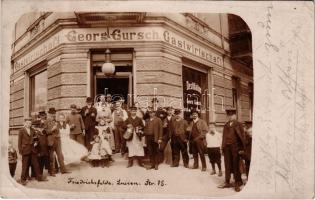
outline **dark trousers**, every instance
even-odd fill
[[[95,132],[95,127],[90,127],[90,128],[85,130],[85,141],[84,143],[87,149],[90,151],[92,147],[91,142],[92,140],[93,142],[93,137],[94,137],[96,130]]]
[[[189,158],[187,148],[187,142],[185,142],[178,136],[173,136],[171,140],[172,157],[173,165],[178,166],[180,161],[180,152],[181,152],[183,160],[184,166],[188,166]]]
[[[208,154],[209,160],[212,166],[212,169],[215,170],[215,164],[219,165],[218,166],[218,168],[221,172],[221,158],[220,147],[210,147],[212,148],[207,148],[207,152]]]
[[[43,174],[44,168],[48,169],[50,173],[51,169],[50,171],[50,163],[49,156],[47,155],[43,155],[45,156],[39,156],[38,158],[40,170],[40,174]]]
[[[158,155],[158,160],[159,164],[164,162],[165,158],[165,155],[164,155],[166,147],[168,142],[168,138],[164,138],[166,137],[162,138],[162,143],[160,145]]]
[[[115,150],[117,152],[121,151],[120,152],[123,154],[127,151],[126,148],[127,148],[126,146],[126,142],[124,138],[123,139],[123,134],[124,132],[121,126],[115,126],[114,131],[113,129],[114,133]]]
[[[9,163],[9,168],[11,177],[14,177],[15,175],[16,168],[17,164],[17,162],[13,163]]]
[[[223,150],[224,155],[225,173],[225,182],[228,183],[230,182],[231,173],[233,173],[236,184],[241,184],[242,182],[240,170],[239,166],[239,162],[240,160],[238,152],[238,148],[237,144],[228,144],[230,145],[226,145]]]
[[[203,139],[199,139],[195,140],[192,140],[191,143],[191,151],[193,155],[194,161],[194,167],[198,167],[199,166],[198,153],[201,160],[202,166],[202,168],[206,168],[206,164],[205,155],[205,147]]]
[[[55,137],[57,138],[54,138],[54,144],[51,146],[49,146],[49,156],[50,164],[51,174],[55,174],[56,172],[55,159],[54,152],[56,153],[58,161],[60,168],[60,170],[62,173],[66,171],[65,165],[64,162],[64,157],[62,151],[61,143],[61,139],[59,137]]]
[[[35,176],[38,180],[40,177],[39,166],[38,159],[37,155],[34,153],[30,153],[32,154],[22,155],[22,168],[21,177],[21,181],[26,181],[26,179],[29,175],[29,167],[32,166],[34,171]]]
[[[74,140],[83,145],[85,145],[84,138],[82,134],[70,134],[70,138]]]
[[[153,167],[159,164],[159,147],[158,143],[155,142],[154,137],[153,135],[147,135],[146,137],[148,152],[150,160],[151,166]]]

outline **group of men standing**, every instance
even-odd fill
[[[102,119],[111,124],[114,133],[115,153],[120,153],[123,155],[128,152],[125,135],[126,129],[126,124],[130,125],[137,130],[133,133],[138,133],[138,128],[141,127],[139,138],[144,137],[146,151],[150,161],[148,169],[153,169],[158,170],[158,165],[163,162],[165,157],[164,152],[167,145],[170,141],[171,153],[171,167],[179,167],[181,153],[184,168],[199,169],[199,157],[201,161],[201,171],[205,172],[207,167],[205,155],[207,146],[206,141],[206,135],[209,131],[208,124],[198,115],[201,114],[194,109],[191,113],[191,121],[189,122],[183,119],[181,110],[170,107],[162,108],[155,107],[157,99],[152,100],[153,106],[148,108],[146,112],[141,112],[141,117],[136,117],[136,113],[141,109],[135,107],[131,107],[129,115],[122,107],[122,102],[118,101],[113,104],[109,96],[101,96],[100,101],[93,105],[93,99],[89,96],[86,100],[86,105],[77,113],[77,117],[74,115],[67,119],[71,121],[79,121],[79,131],[72,136],[74,140],[85,145],[88,150],[91,150],[91,142],[97,133],[96,127],[99,120]],[[22,156],[22,168],[21,181],[23,185],[27,179],[29,167],[32,166],[36,177],[38,181],[45,181],[42,175],[42,170],[48,161],[49,175],[54,176],[56,172],[55,159],[56,153],[61,173],[69,173],[64,164],[61,147],[60,134],[58,130],[59,125],[56,121],[56,110],[53,108],[49,108],[47,115],[44,111],[39,113],[40,120],[38,127],[42,129],[40,136],[36,135],[35,131],[31,128],[32,122],[30,118],[26,118],[24,127],[20,130],[18,144],[19,152]],[[224,157],[225,171],[225,180],[224,184],[219,186],[221,188],[231,187],[230,180],[232,173],[235,181],[235,191],[239,191],[242,184],[240,169],[240,159],[244,157],[247,167],[247,175],[249,168],[251,143],[249,144],[242,124],[236,120],[236,109],[226,109],[228,119],[223,129],[221,148]],[[45,159],[39,159],[37,150],[38,138],[45,138],[48,155]],[[132,161],[134,157],[138,157],[140,165],[143,166],[141,157],[137,156],[137,153],[131,153],[136,155],[129,157],[128,167],[132,166]],[[193,165],[189,168],[189,153],[193,155]],[[217,159],[222,159],[219,149],[217,153]],[[220,177],[221,171],[221,163],[219,162]],[[75,112],[76,107],[72,105],[73,112]],[[214,165],[211,160],[212,169]]]

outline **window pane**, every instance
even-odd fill
[[[46,109],[47,101],[47,71],[44,71],[34,76],[33,81],[34,81],[32,90],[33,88],[32,95],[33,99],[32,104],[33,102],[32,108],[32,112],[37,112],[41,109]]]

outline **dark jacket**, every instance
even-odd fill
[[[170,135],[171,133],[171,139],[173,136],[177,136],[180,137],[182,141],[186,141],[188,137],[187,132],[188,124],[186,120],[185,119],[181,119],[178,121],[177,122],[174,118],[174,120],[172,120],[171,125],[171,130]]]
[[[91,129],[89,128],[94,128],[96,125],[96,120],[97,112],[96,108],[93,107],[89,108],[86,106],[84,106],[81,110],[81,115],[84,122],[84,126],[86,130]],[[85,113],[87,109],[89,110],[87,111],[89,112]]]
[[[59,129],[58,128],[54,130],[52,130],[55,125],[57,122],[54,120],[46,120],[44,123],[44,131],[46,135],[47,139],[47,145],[49,146],[53,146],[54,144],[55,139],[56,137],[60,137]]]
[[[77,135],[82,133],[84,129],[85,129],[83,120],[81,115],[79,114],[69,114],[66,119],[66,122],[69,124],[70,128],[70,134],[72,134]],[[75,127],[71,127],[72,124]]]
[[[163,132],[163,125],[161,119],[157,117],[154,117],[153,120],[148,119],[145,124],[144,133],[146,135],[151,135],[149,134],[148,133],[148,129],[149,125],[152,125],[153,129],[154,140],[157,144],[158,140],[162,140]]]
[[[175,120],[174,117],[171,117],[170,121],[169,119],[168,121],[167,115],[163,120],[163,139],[164,141],[168,141],[171,135],[171,132],[173,128],[172,126],[172,122]]]
[[[228,127],[230,126],[235,132],[237,136],[237,144],[239,148],[244,150],[245,144],[244,131],[243,126],[240,122],[236,121],[233,121],[231,127],[228,121],[225,125],[224,125],[222,141],[222,148],[223,150],[226,145],[226,141],[228,133]]]
[[[38,156],[48,156],[48,148],[47,137],[43,132],[42,130],[36,130],[35,132],[36,136],[38,139]]]
[[[123,127],[126,132],[127,126],[128,124],[132,124],[132,125],[134,128],[139,127],[140,127],[140,130],[141,128],[143,132],[144,125],[142,119],[138,118],[140,117],[135,117],[133,120],[133,118],[129,116],[124,123],[124,126]],[[137,133],[137,134],[139,138],[144,135],[141,134],[141,135]]]
[[[194,138],[191,137],[192,133],[190,133],[190,140],[192,140],[205,139],[206,137],[207,131],[208,133],[208,128],[207,123],[203,120],[199,118],[197,122],[196,123],[197,129],[199,133],[199,136],[198,136]],[[192,121],[190,126],[192,127],[193,125],[193,121]]]
[[[27,155],[31,154],[34,150],[34,135],[35,137],[34,129],[32,128],[30,128],[30,135],[28,135],[26,128],[25,129],[24,127],[19,130],[18,141],[18,150],[21,155]]]

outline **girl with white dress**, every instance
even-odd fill
[[[92,147],[90,152],[89,153],[88,158],[92,166],[95,167],[99,166],[100,161],[102,160],[101,153],[101,140],[100,136],[96,135],[93,136],[94,140],[92,141],[91,142]]]
[[[88,154],[88,150],[81,144],[76,141],[71,139],[70,136],[70,128],[69,124],[66,123],[66,119],[64,114],[60,114],[59,117],[58,125],[60,133],[62,150],[64,157],[64,163],[67,164],[79,162]]]

